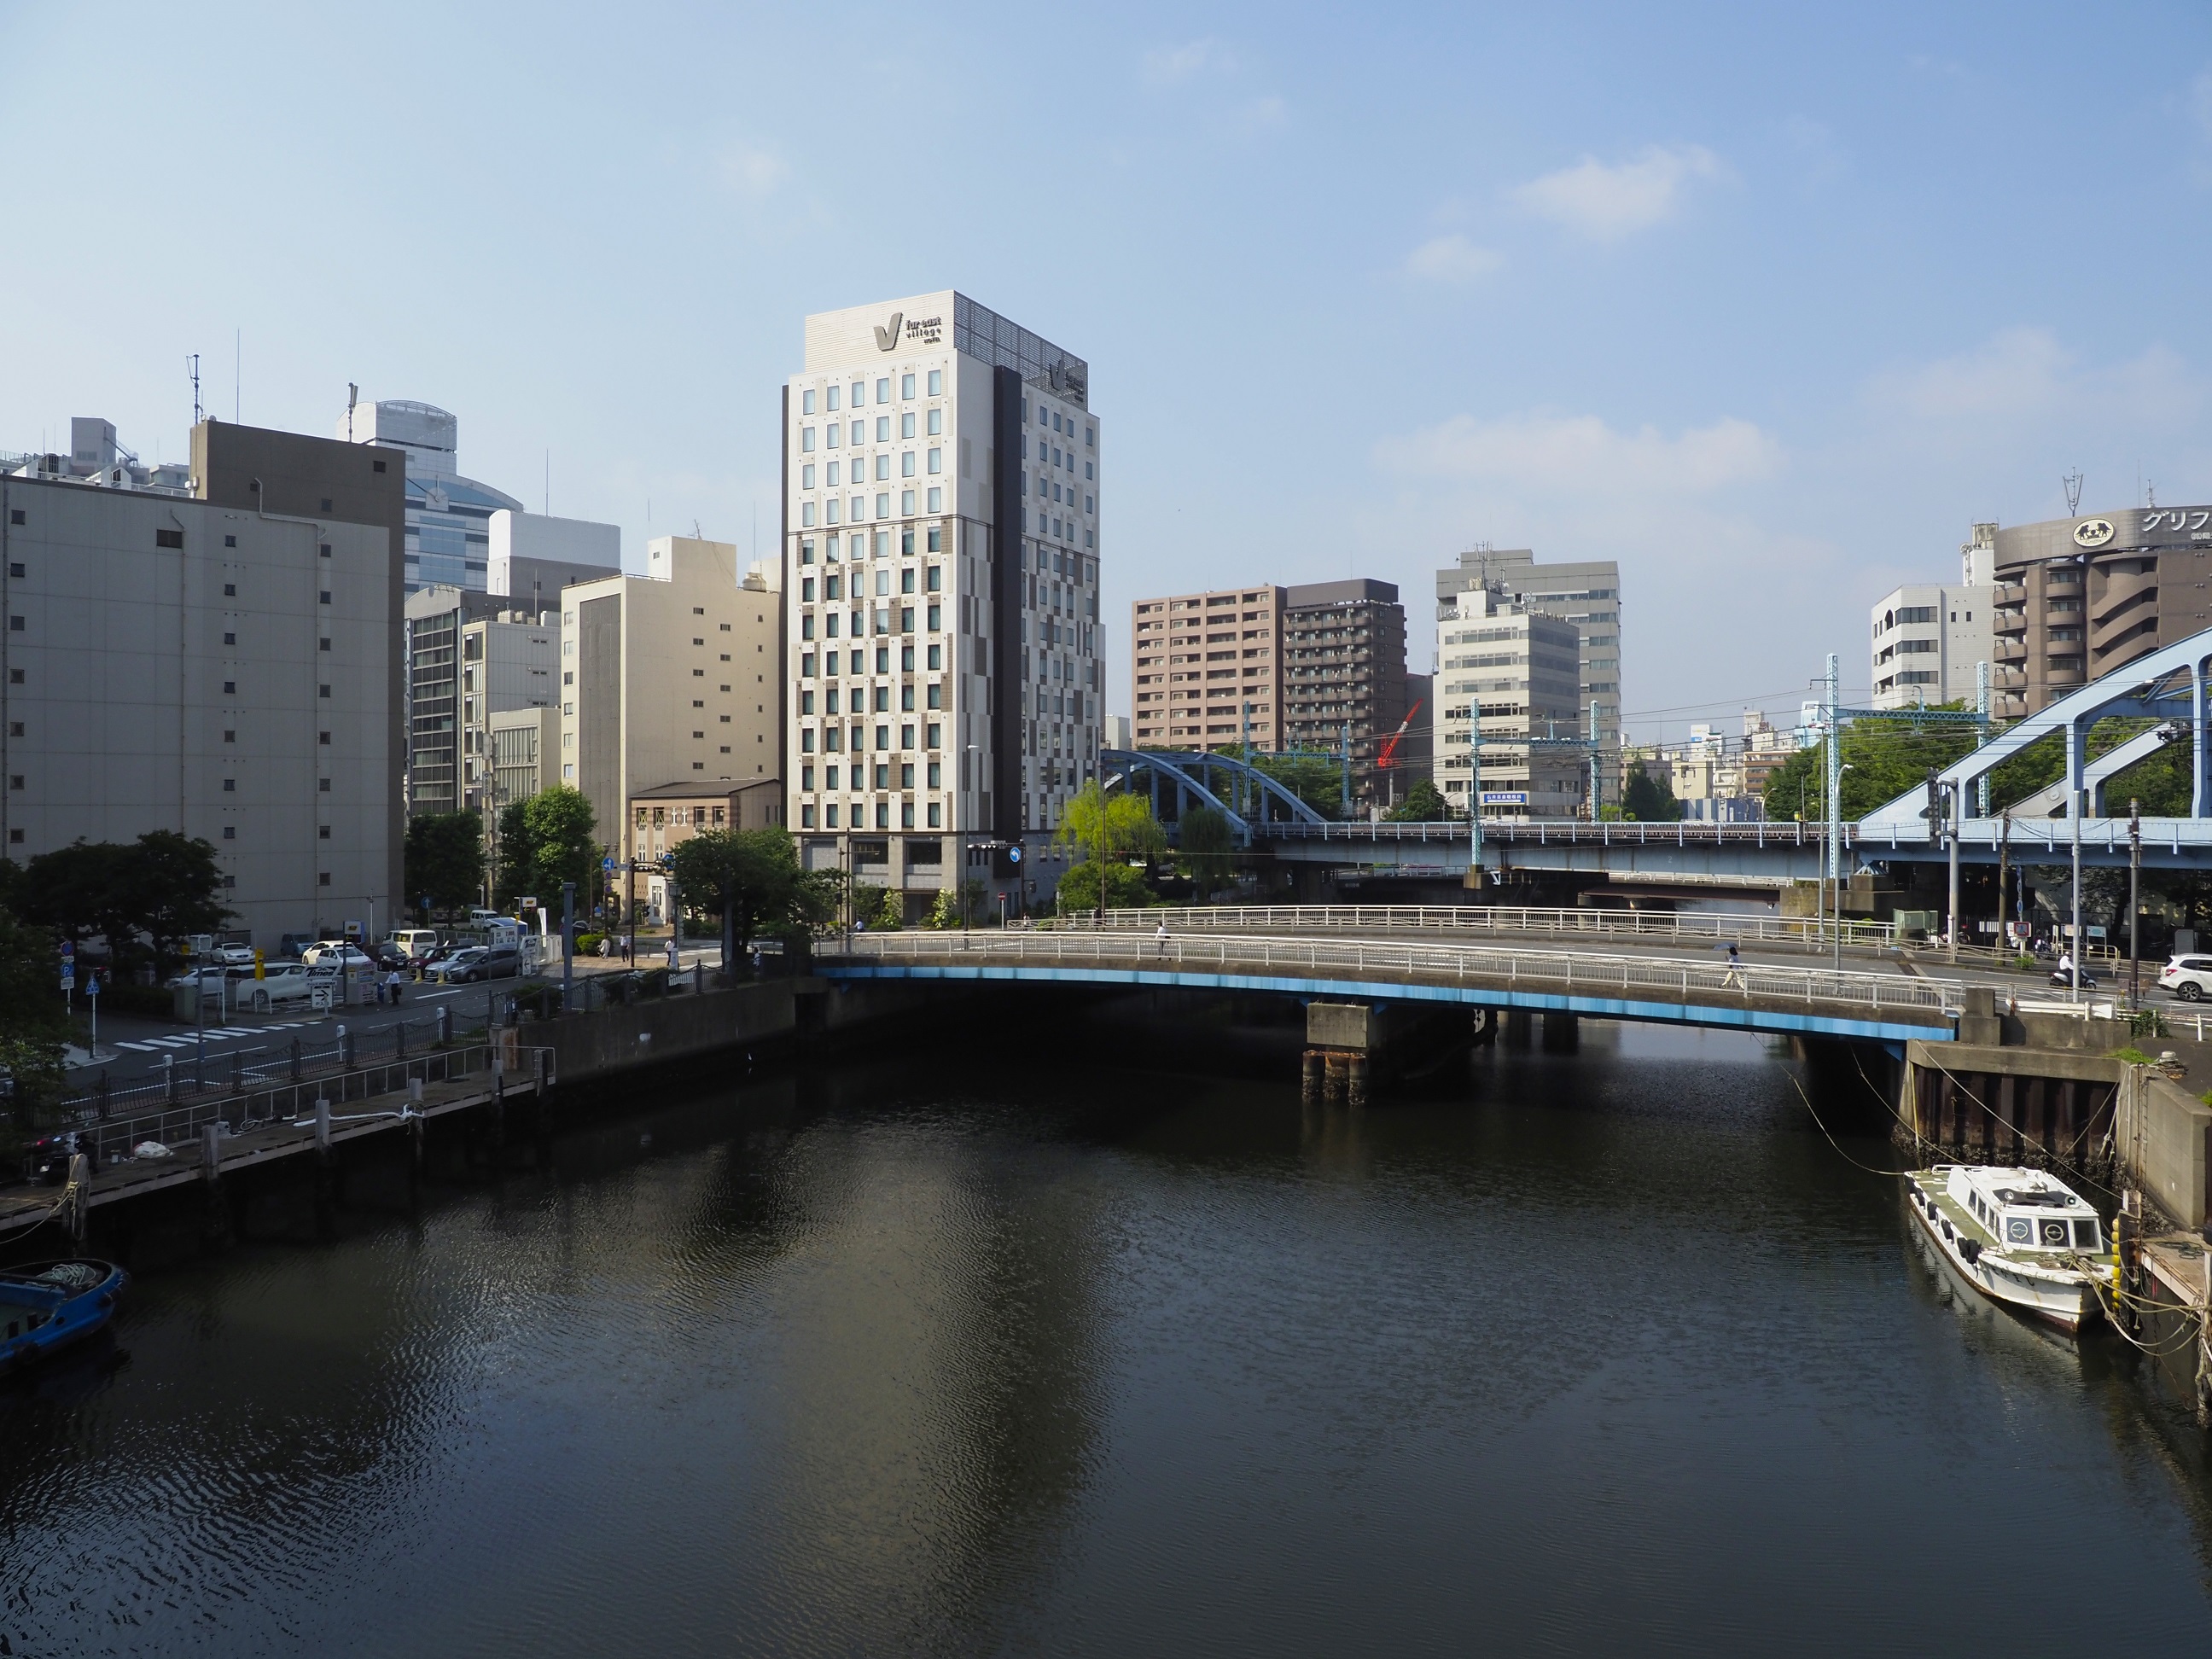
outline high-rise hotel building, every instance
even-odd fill
[[[953,886],[963,840],[975,866],[981,841],[1014,842],[1054,829],[1071,795],[1095,774],[1101,728],[1102,655],[1098,626],[1100,424],[1088,406],[1089,368],[1083,360],[951,290],[808,317],[803,370],[783,390],[787,821],[815,862],[841,841],[866,879],[912,890]]]

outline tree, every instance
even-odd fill
[[[1323,817],[1333,819],[1341,817],[1344,779],[1340,762],[1327,755],[1294,752],[1286,754],[1255,754],[1249,757],[1252,768],[1285,788]],[[1231,744],[1215,752],[1241,757],[1243,750]]]
[[[5,909],[0,909],[0,1074],[5,1074],[10,1122],[17,1133],[27,1135],[42,1127],[45,1111],[63,1091],[63,1049],[67,1030],[64,1006],[58,994],[60,959],[53,931],[23,921]]]
[[[1623,794],[1622,814],[1626,820],[1645,822],[1673,822],[1680,818],[1682,809],[1668,783],[1652,778],[1648,771],[1639,769],[1630,775]]]
[[[26,919],[77,942],[96,934],[106,938],[112,958],[120,964],[138,955],[143,934],[157,967],[184,935],[216,932],[233,914],[219,902],[222,879],[213,844],[170,830],[155,830],[130,843],[76,843],[31,859],[21,881]]]
[[[703,831],[680,843],[672,853],[673,871],[686,907],[720,918],[726,960],[735,961],[759,933],[788,938],[833,916],[838,896],[834,876],[800,868],[794,841],[781,825],[748,830],[723,829]]]
[[[1103,878],[1109,908],[1143,908],[1153,902],[1154,896],[1146,880],[1144,871],[1120,859],[1106,863]],[[1057,888],[1060,908],[1069,911],[1093,911],[1098,907],[1102,884],[1101,866],[1093,860],[1071,866],[1062,876]]]
[[[1231,878],[1235,846],[1233,833],[1227,816],[1218,808],[1202,805],[1186,810],[1180,820],[1176,864],[1190,877],[1202,898],[1228,884]]]
[[[1108,795],[1097,780],[1091,780],[1066,805],[1055,838],[1058,844],[1083,853],[1094,884],[1091,902],[1073,908],[1097,908],[1100,876],[1097,861],[1103,860],[1110,866],[1117,854],[1138,853],[1152,855],[1165,852],[1168,840],[1146,798],[1126,792]],[[1064,895],[1071,890],[1064,877],[1060,890]]]
[[[593,840],[594,816],[587,798],[570,786],[557,785],[501,810],[499,821],[499,867],[495,890],[503,902],[522,896],[535,896],[557,910],[562,883],[576,883],[580,911],[586,913],[599,872],[599,852]]]
[[[1424,777],[1416,780],[1409,788],[1405,799],[1385,813],[1388,820],[1398,822],[1438,823],[1450,820],[1458,816],[1431,779]]]
[[[404,896],[412,904],[426,899],[435,909],[462,910],[477,901],[482,891],[485,860],[480,817],[473,811],[421,815],[408,822],[404,845]]]

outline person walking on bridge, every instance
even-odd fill
[[[1158,944],[1157,954],[1159,958],[1164,959],[1169,935],[1167,927],[1164,919],[1157,926],[1156,937]]]
[[[1727,963],[1722,988],[1726,988],[1731,984],[1747,992],[1747,983],[1741,974],[1741,964],[1737,943],[1731,939],[1727,945]]]

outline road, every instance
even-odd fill
[[[288,1048],[295,1038],[307,1047],[325,1047],[337,1041],[341,1029],[370,1041],[403,1019],[425,1033],[441,1007],[451,1006],[457,1024],[483,1024],[491,998],[512,994],[524,981],[507,980],[460,987],[406,981],[398,1007],[370,1004],[337,1008],[324,1015],[303,1010],[276,1012],[268,1017],[235,1016],[228,1023],[210,1025],[204,1034],[173,1021],[103,1013],[100,1020],[100,1053],[96,1060],[72,1050],[71,1086],[82,1088],[104,1070],[115,1087],[161,1074],[172,1066],[191,1069],[204,1061],[212,1070],[228,1066],[234,1056]],[[574,966],[579,978],[626,970],[621,959],[578,958]],[[720,966],[718,943],[682,952],[682,968],[688,972],[695,963]],[[640,957],[643,967],[660,966],[665,960],[664,952]],[[557,963],[547,978],[558,980]]]

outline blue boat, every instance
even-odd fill
[[[76,1259],[0,1269],[0,1376],[13,1373],[105,1328],[112,1317],[115,1304],[129,1277],[119,1267],[104,1261]]]

